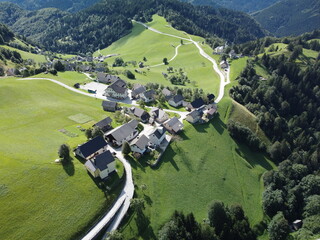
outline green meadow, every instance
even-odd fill
[[[93,54],[96,56],[102,53],[102,55],[117,54],[126,62],[134,61],[138,64],[144,57],[148,60],[144,64],[145,68],[139,69],[142,73],[135,73],[136,80],[130,80],[123,75],[122,77],[129,81],[145,84],[149,82],[158,83],[167,86],[177,86],[171,84],[168,80],[164,78],[162,73],[166,73],[168,67],[172,67],[177,70],[181,67],[191,81],[182,87],[195,88],[193,87],[203,88],[205,91],[217,94],[219,87],[219,78],[212,68],[212,63],[201,56],[197,48],[192,44],[185,40],[182,41],[183,45],[179,47],[177,57],[167,65],[154,66],[163,63],[164,58],[170,59],[174,57],[176,47],[182,43],[180,39],[155,33],[136,23],[133,23],[133,28],[131,33],[117,41],[107,48],[98,51]],[[166,33],[182,37],[189,38],[189,35],[181,31],[176,30],[169,25],[163,17],[154,15],[152,22],[148,23],[149,26]],[[139,67],[130,64],[126,67],[112,67],[115,57],[106,59],[110,69],[122,74],[125,70],[133,71]],[[205,51],[212,56],[212,50],[208,45],[202,44],[205,39],[195,36],[190,36],[193,40],[200,41]]]
[[[21,56],[23,60],[32,59],[37,63],[42,63],[46,62],[46,59],[44,55],[41,55],[28,52],[8,46],[4,45],[0,45],[0,47],[6,48],[12,51],[16,51],[16,52],[20,53]]]
[[[0,106],[0,129],[2,133],[0,137],[0,231],[1,239],[72,239],[85,231],[95,219],[109,207],[121,189],[121,184],[109,194],[105,195],[90,177],[82,163],[73,157],[72,163],[65,166],[53,162],[58,158],[57,153],[59,146],[63,143],[69,144],[72,149],[85,142],[86,138],[80,128],[87,128],[108,115],[101,108],[101,101],[74,93],[48,81],[41,80],[19,81],[13,78],[1,79],[0,92],[1,99]]]

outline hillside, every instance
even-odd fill
[[[283,0],[265,9],[253,14],[253,17],[266,29],[276,36],[280,37],[284,36],[295,35],[299,35],[303,33],[312,31],[320,28],[320,2],[317,0],[306,0],[302,1],[298,0]]]
[[[183,0],[181,1],[188,2],[189,2],[195,5],[204,5],[216,7],[222,7],[235,10],[249,13],[257,11],[265,8],[270,6],[280,0],[263,0],[265,1],[257,0]]]
[[[75,12],[85,8],[97,2],[99,0],[48,0],[44,1],[38,0],[0,0],[0,2],[10,2],[18,5],[24,9],[31,10],[36,10],[44,8],[57,8],[61,10],[73,12]]]
[[[11,4],[7,3],[0,8],[0,21],[11,26],[13,30],[20,34],[26,34],[31,40],[36,40],[45,46],[49,50],[59,52],[68,52],[72,53],[79,52],[85,53],[94,51],[108,46],[115,41],[129,33],[132,28],[131,18],[143,21],[150,20],[151,16],[156,13],[164,17],[176,28],[187,32],[191,34],[198,35],[206,38],[213,37],[219,37],[227,40],[231,42],[243,42],[265,36],[264,32],[260,27],[253,19],[246,14],[225,9],[216,9],[205,7],[197,7],[187,3],[183,3],[176,0],[163,0],[159,1],[153,0],[149,1],[145,0],[137,2],[126,0],[106,0],[98,3],[89,8],[74,14],[69,14],[50,9],[41,10],[34,13],[23,10]],[[39,29],[32,27],[39,25]],[[31,26],[27,25],[31,22]]]

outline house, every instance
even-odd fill
[[[102,105],[104,111],[115,112],[118,108],[118,103],[116,102],[108,101],[104,101],[103,100]]]
[[[15,75],[16,70],[13,68],[11,68],[7,70],[6,73],[7,76],[15,76],[16,74]]]
[[[219,55],[223,53],[224,51],[224,46],[219,46],[215,48],[214,51],[215,54],[219,54]]]
[[[105,93],[104,95],[110,97],[118,99],[124,99],[128,97],[128,91],[126,85],[126,84],[123,80],[119,79],[114,82],[106,88]]]
[[[80,157],[84,159],[88,159],[94,156],[95,155],[103,153],[107,148],[107,143],[103,138],[102,136],[98,136],[81,145],[80,145],[76,148],[74,152],[76,156]]]
[[[146,89],[143,85],[137,84],[135,84],[131,93],[131,98],[133,99],[137,99],[141,96],[139,95],[146,91]]]
[[[140,94],[140,99],[146,103],[153,102],[155,99],[155,94],[156,94],[154,90],[150,89],[152,90],[145,91]]]
[[[133,140],[130,144],[131,151],[134,153],[144,154],[147,149],[149,142],[149,138],[144,135],[140,136],[139,136]]]
[[[229,57],[232,59],[237,59],[238,57],[235,51],[233,50],[232,49],[229,53]]]
[[[105,132],[111,129],[112,128],[111,125],[112,119],[109,117],[106,118],[100,121],[93,125],[93,127],[98,127],[104,132]]]
[[[162,93],[165,97],[166,100],[169,100],[172,96],[172,92],[166,88],[165,87],[162,91]]]
[[[135,138],[138,134],[139,133],[137,129],[136,131],[136,127],[138,126],[138,122],[135,120],[131,120],[131,121],[127,123],[112,130],[106,134],[105,135],[106,138],[108,142],[109,142],[116,146],[120,146],[119,147],[126,141],[128,142]]]
[[[149,121],[150,116],[149,113],[139,108],[135,107],[131,107],[130,110],[134,116],[140,119],[141,121],[145,123]]]
[[[193,111],[186,115],[186,120],[191,123],[193,124],[198,122],[201,118],[202,116],[202,112],[198,110],[193,110]]]
[[[203,109],[203,119],[206,120],[211,120],[217,112],[217,105],[215,104],[211,104],[207,106],[206,107],[204,111]]]
[[[195,100],[188,105],[187,108],[189,111],[194,109],[198,109],[204,107],[205,103],[202,98],[199,98]]]
[[[167,119],[168,121],[169,116],[164,110],[156,107],[153,107],[150,112],[150,119],[148,120],[152,119],[159,123],[162,123],[166,121]]]
[[[98,72],[97,75],[97,81],[100,83],[105,83],[105,84],[109,83],[107,76],[109,75],[103,72]]]
[[[85,166],[89,172],[90,172],[93,177],[99,177],[103,179],[109,176],[109,174],[115,171],[116,169],[115,160],[111,152],[110,151],[106,151],[102,153],[89,160],[85,163]]]
[[[169,132],[173,133],[177,133],[182,130],[182,129],[184,125],[180,122],[178,118],[174,117],[175,118],[172,118],[163,123],[163,125]]]
[[[178,94],[174,96],[175,97],[170,98],[168,102],[169,104],[170,105],[174,107],[178,107],[182,105],[184,99],[182,95]]]
[[[221,61],[220,63],[220,67],[223,69],[228,68],[228,64],[227,61]]]
[[[151,132],[150,133],[148,136],[149,140],[149,144],[155,146],[159,146],[163,140],[164,140],[166,136],[166,132],[165,128],[161,127],[158,127],[156,128]]]
[[[214,94],[208,94],[207,96],[209,104],[210,103],[214,102],[215,96]]]

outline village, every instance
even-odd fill
[[[107,179],[109,175],[115,171],[115,159],[116,153],[122,150],[121,154],[125,155],[130,154],[135,159],[139,159],[147,155],[151,155],[155,158],[148,163],[151,167],[157,165],[171,140],[183,130],[184,126],[183,121],[185,120],[192,124],[199,124],[206,123],[212,119],[217,113],[217,106],[214,102],[215,95],[211,94],[206,95],[204,99],[199,97],[190,102],[185,101],[185,97],[176,90],[167,88],[149,89],[149,87],[139,84],[133,84],[130,89],[126,81],[117,76],[99,72],[95,81],[84,85],[76,84],[73,87],[85,90],[92,94],[102,96],[107,100],[103,100],[101,106],[104,111],[115,113],[115,117],[122,117],[127,122],[113,129],[112,126],[113,119],[109,117],[103,119],[92,126],[93,128],[97,128],[101,134],[90,139],[85,143],[77,147],[74,151],[75,156],[85,160],[85,166],[87,170],[94,178]],[[158,106],[153,106],[159,98],[163,98],[173,109],[179,108],[179,110],[164,109]],[[121,107],[120,103],[126,103],[126,105]],[[128,103],[132,107],[127,107]]]

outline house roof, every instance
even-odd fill
[[[117,102],[107,101],[103,101],[102,104],[103,107],[115,108],[117,106]]]
[[[166,96],[171,96],[172,94],[172,92],[166,88],[165,87],[162,91],[162,95],[163,94]]]
[[[97,168],[101,171],[102,171],[108,168],[108,164],[112,163],[114,160],[114,158],[111,152],[110,151],[106,151],[96,156],[93,161],[96,167]]]
[[[205,106],[205,103],[202,98],[199,98],[194,101],[190,103],[192,108],[199,108],[203,106],[204,104]]]
[[[98,127],[103,128],[111,124],[112,120],[110,117],[108,117],[100,121],[93,125],[93,126],[97,126]]]
[[[191,116],[192,118],[196,118],[196,117],[201,115],[201,114],[198,110],[194,110],[188,114],[187,115],[187,116]]]
[[[207,96],[209,101],[213,100],[215,97],[215,95],[213,94],[208,94]]]
[[[132,95],[135,96],[142,93],[146,91],[146,90],[144,86],[139,86],[141,87],[136,88],[132,91]]]
[[[102,72],[98,72],[97,74],[97,78],[99,82],[107,83],[108,82],[107,75],[106,73]]]
[[[176,95],[169,100],[171,100],[176,103],[180,103],[179,102],[184,100],[183,96],[179,94],[177,95]]]
[[[135,107],[133,109],[133,114],[137,117],[141,118],[141,116],[142,116],[146,113],[148,113],[142,109]]]
[[[174,117],[175,118],[172,118],[165,122],[166,125],[176,132],[177,132],[183,128],[183,124],[180,122],[178,118]]]
[[[153,134],[159,139],[165,134],[166,130],[162,127],[159,127],[157,128],[153,131],[151,132],[149,136]]]
[[[143,94],[145,97],[146,98],[153,98],[155,94],[155,91],[151,89],[152,90],[150,90],[143,92]]]
[[[86,158],[99,150],[107,145],[107,143],[103,138],[102,136],[97,136],[99,137],[96,137],[83,144],[78,147],[84,157]]]
[[[127,88],[126,87],[126,82],[123,80],[119,79],[117,80],[107,87],[110,88],[114,91],[114,92],[122,94],[126,92]]]
[[[144,135],[143,135],[139,137],[138,137],[132,141],[130,145],[133,146],[131,145],[136,145],[138,148],[142,150],[145,149],[149,142],[150,141],[149,138]]]
[[[134,132],[136,127],[137,127],[138,123],[136,120],[131,120],[131,121],[123,125],[116,128],[108,133],[108,135],[112,135],[115,140],[117,141],[121,141],[128,137],[128,136]]]
[[[154,116],[155,114],[155,117],[161,119],[165,116],[166,112],[163,110],[159,108],[155,108],[157,107],[153,108],[152,107],[151,112]]]
[[[85,165],[90,171],[95,172],[96,170],[96,168],[94,164],[89,160],[87,160],[85,164]]]

